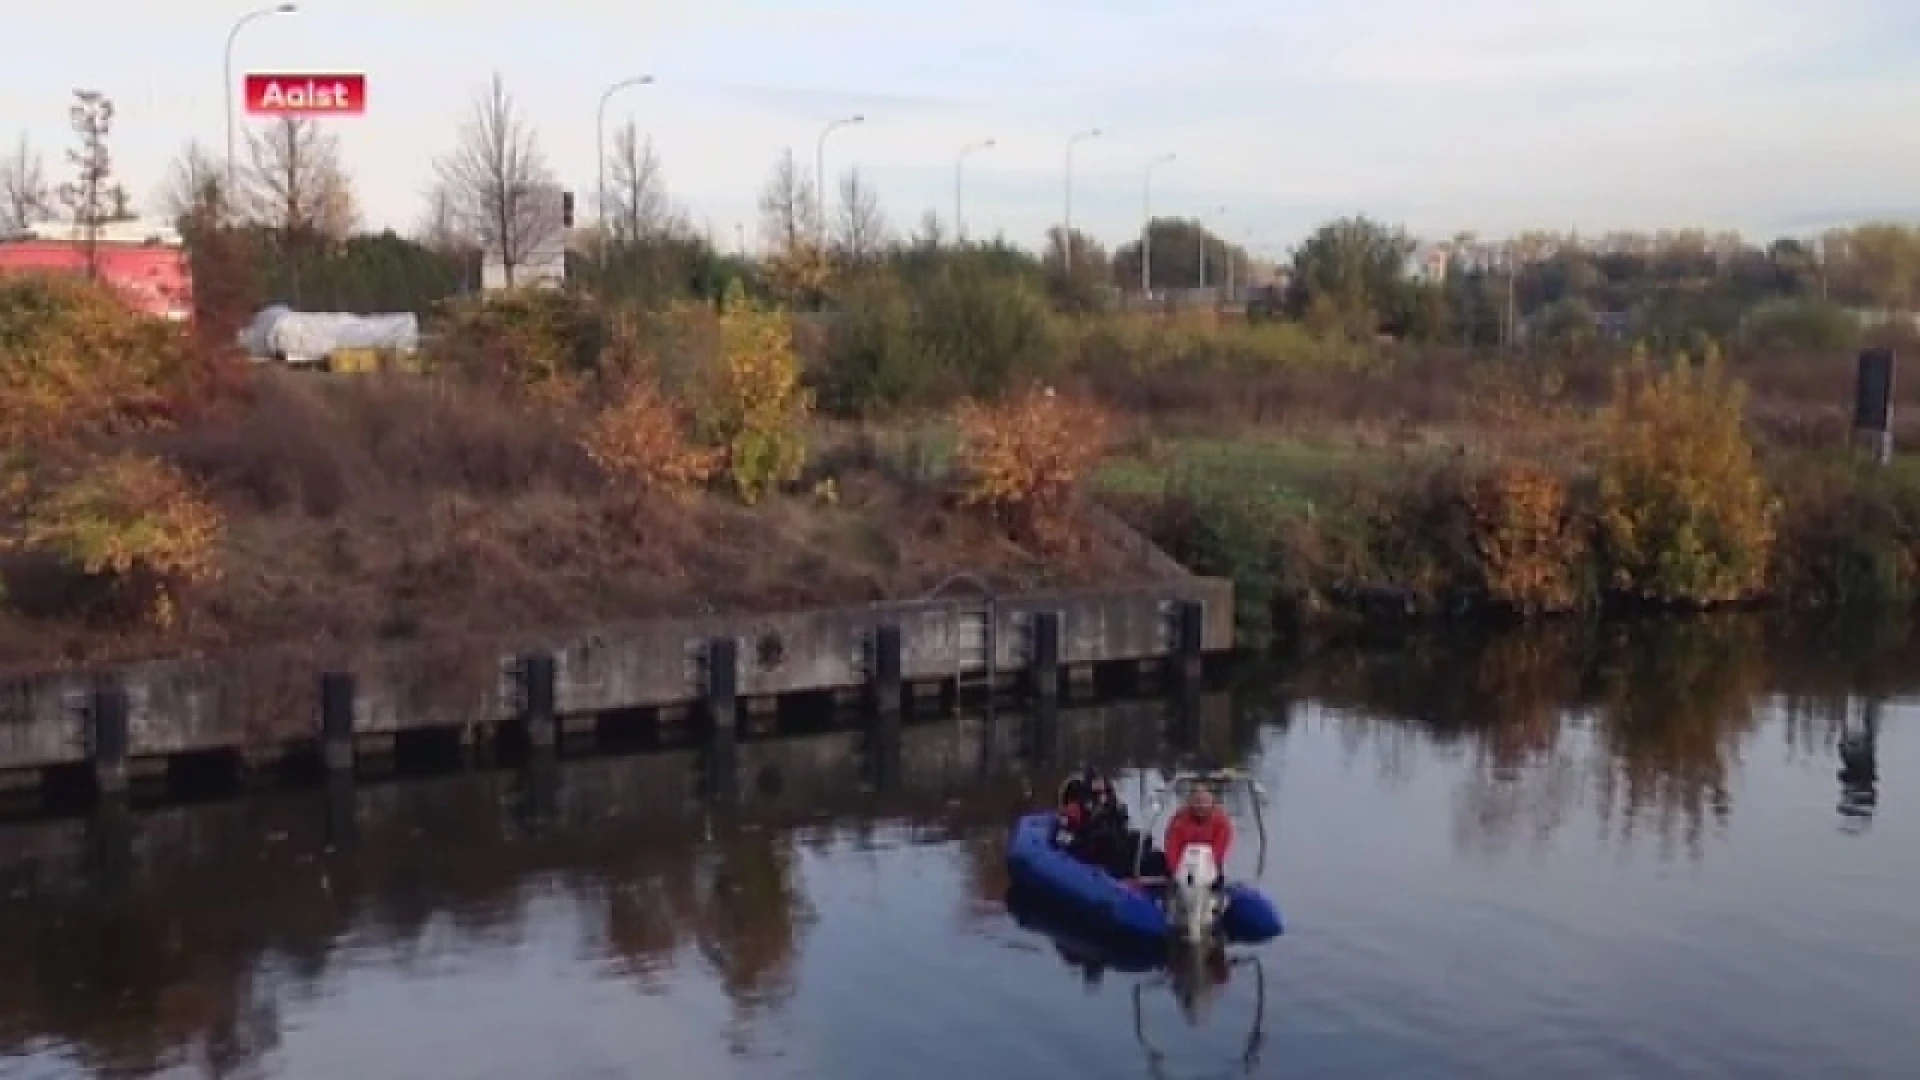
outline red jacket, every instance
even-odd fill
[[[1206,843],[1212,848],[1216,864],[1224,869],[1232,839],[1232,826],[1227,814],[1216,808],[1204,822],[1184,808],[1169,821],[1164,844],[1169,869],[1177,869],[1185,848],[1192,843]]]

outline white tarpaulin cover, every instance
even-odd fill
[[[297,312],[277,304],[262,310],[240,335],[240,342],[256,359],[282,356],[295,361],[315,361],[341,349],[377,349],[413,352],[419,345],[419,322],[413,313],[369,315]]]

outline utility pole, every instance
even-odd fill
[[[1065,199],[1064,230],[1062,238],[1063,269],[1066,276],[1070,278],[1073,265],[1073,160],[1075,146],[1081,141],[1100,137],[1105,133],[1099,128],[1092,128],[1074,134],[1067,140],[1065,152],[1065,167],[1064,171]]]
[[[237,197],[235,154],[235,110],[233,100],[234,79],[233,56],[235,43],[242,29],[255,20],[271,15],[295,13],[298,9],[295,3],[282,3],[274,6],[257,9],[244,14],[233,23],[226,40],[224,65],[226,130],[226,189],[223,200],[229,212],[235,206]]]
[[[1150,160],[1143,170],[1143,219],[1141,245],[1141,290],[1143,298],[1150,299],[1152,295],[1151,275],[1152,241],[1151,179],[1154,168],[1176,160],[1176,154],[1169,152]]]
[[[605,88],[600,96],[596,113],[596,150],[597,172],[596,190],[597,194],[596,222],[604,228],[608,204],[605,168],[605,115],[609,99],[622,89],[638,86],[651,85],[654,80],[652,75],[640,75],[621,80]]]
[[[816,143],[816,189],[815,196],[818,210],[817,231],[817,243],[822,250],[826,248],[828,204],[826,193],[825,147],[828,137],[835,131],[844,127],[863,124],[866,118],[861,114],[855,114],[829,123],[821,132]]]
[[[964,213],[963,190],[964,165],[968,155],[973,151],[994,148],[997,144],[997,139],[989,138],[962,147],[956,156],[954,186],[955,224],[957,240],[963,245],[966,240],[966,227]]]

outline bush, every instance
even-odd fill
[[[1764,302],[1748,313],[1741,327],[1740,336],[1743,344],[1756,349],[1771,351],[1841,352],[1858,347],[1862,337],[1859,322],[1840,305],[1814,298],[1782,298]]]
[[[1805,461],[1788,468],[1780,478],[1785,498],[1770,576],[1776,597],[1794,606],[1870,609],[1910,605],[1920,591],[1920,483],[1897,472],[1845,461]]]
[[[1023,538],[1048,547],[1063,547],[1070,541],[1074,497],[1081,482],[1089,476],[1111,447],[1108,417],[1092,405],[1057,395],[1050,389],[1033,389],[997,405],[968,402],[958,415],[962,438],[959,461],[965,485],[962,502],[991,510]]]
[[[1612,403],[1603,412],[1599,492],[1599,550],[1611,590],[1641,602],[1703,606],[1737,600],[1758,590],[1765,581],[1778,513],[1743,427],[1743,386],[1728,377],[1716,351],[1710,349],[1698,365],[1682,360],[1664,371],[1653,370],[1641,356],[1617,373]]]
[[[662,393],[656,380],[643,376],[634,376],[615,394],[612,403],[595,417],[582,441],[590,457],[614,480],[630,486],[642,497],[658,494],[678,495],[709,480],[719,470],[719,453],[690,445],[682,410]]]
[[[100,613],[170,626],[178,619],[180,589],[214,578],[221,519],[218,511],[199,494],[180,471],[156,458],[121,453],[65,476],[30,501],[12,534],[0,539],[0,546],[15,552],[49,555],[82,578],[100,602]]]
[[[695,385],[695,414],[698,431],[705,441],[722,449],[725,471],[741,500],[750,504],[776,488],[796,480],[805,464],[806,450],[804,427],[812,408],[812,393],[803,386],[801,366],[787,316],[780,312],[755,310],[737,281],[729,286],[720,321],[720,354],[718,360]]]
[[[1581,577],[1589,554],[1586,534],[1570,513],[1567,487],[1561,477],[1537,465],[1509,461],[1479,476],[1468,499],[1473,519],[1473,538],[1484,593],[1497,605],[1522,615],[1567,611],[1577,606],[1582,598]]]
[[[872,276],[850,285],[842,294],[842,308],[827,339],[826,353],[819,381],[824,405],[839,415],[861,417],[907,405],[929,403],[944,391],[943,375],[922,337],[915,297],[907,287],[891,276]]]
[[[919,297],[919,332],[926,347],[952,379],[974,397],[998,398],[1017,386],[1049,374],[1058,364],[1058,349],[1049,302],[1041,290],[1022,279],[994,274],[976,266],[950,266],[934,276]]]
[[[235,388],[231,379],[216,384],[214,362],[202,360],[184,329],[131,310],[109,290],[83,279],[64,276],[20,275],[0,279],[0,444],[15,450],[169,426]]]
[[[1059,365],[1059,346],[1047,301],[1040,288],[1026,280],[965,263],[942,266],[908,283],[890,275],[870,277],[847,286],[831,337],[820,381],[828,407],[843,415],[866,416],[885,409],[950,401],[962,393],[985,399],[997,398],[1013,387],[1047,374]]]
[[[606,317],[585,295],[567,290],[519,289],[450,302],[428,364],[506,389],[550,400],[566,400],[576,393],[588,376],[597,371],[609,333]]]

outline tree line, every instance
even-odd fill
[[[827,312],[873,291],[866,282],[877,274],[912,281],[957,258],[973,269],[1030,284],[1058,311],[1084,314],[1141,302],[1143,246],[1151,252],[1148,296],[1164,303],[1245,305],[1249,319],[1294,319],[1319,333],[1485,347],[1531,342],[1575,349],[1612,335],[1660,342],[1743,337],[1790,347],[1838,348],[1849,344],[1875,319],[1899,321],[1920,307],[1920,228],[1884,222],[1756,244],[1731,234],[1692,230],[1596,236],[1529,232],[1494,245],[1462,233],[1440,245],[1434,259],[1402,228],[1358,216],[1329,223],[1309,234],[1275,276],[1197,220],[1163,217],[1147,223],[1144,238],[1109,249],[1081,231],[1050,230],[1040,250],[958,238],[932,210],[904,229],[885,212],[874,185],[856,168],[847,170],[823,193],[789,149],[776,160],[759,198],[759,257],[724,250],[672,195],[652,143],[630,123],[614,132],[592,225],[570,233],[568,276],[601,296],[650,307],[688,300],[717,301],[729,281],[795,309]],[[312,118],[282,117],[250,130],[233,175],[201,144],[190,141],[170,168],[160,206],[181,227],[207,307],[231,314],[272,300],[315,309],[430,311],[439,300],[478,288],[481,252],[488,252],[513,285],[531,258],[562,233],[557,181],[533,126],[497,74],[482,90],[438,166],[425,214],[410,234],[363,231],[353,185],[334,137]],[[130,214],[131,202],[108,153],[113,103],[98,91],[80,91],[73,106],[72,181],[54,184],[42,156],[23,138],[0,161],[0,231],[52,220],[63,208],[83,231]]]

